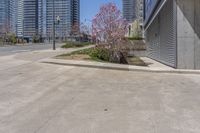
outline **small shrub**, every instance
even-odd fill
[[[17,43],[17,39],[15,35],[11,35],[9,39],[12,44],[16,44]]]
[[[95,48],[92,50],[91,51],[89,54],[89,56],[93,59],[97,59],[105,61],[109,61],[110,55],[109,54],[109,50],[104,48]]]
[[[2,42],[5,41],[9,44],[16,44],[17,43],[17,39],[15,35],[16,34],[10,33],[6,34],[5,37],[7,39],[3,40],[2,41]]]
[[[68,43],[60,47],[63,48],[70,48],[74,46],[70,43]]]
[[[0,38],[0,45],[3,45],[3,39]]]
[[[38,35],[34,35],[33,38],[32,42],[35,43],[39,43],[40,41],[40,37]]]

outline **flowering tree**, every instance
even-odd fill
[[[109,45],[115,45],[116,41],[123,39],[127,31],[128,25],[127,21],[126,20],[122,18],[120,10],[118,9],[114,3],[109,3],[102,6],[101,7],[99,12],[94,18],[92,22],[92,27],[93,37],[94,35],[99,42],[100,40],[100,43],[106,43]]]
[[[118,56],[120,59],[120,54],[121,44],[122,44],[121,42],[128,30],[128,24],[126,20],[124,19],[123,18],[120,11],[114,3],[109,3],[101,6],[100,9],[99,13],[96,15],[92,21],[92,31],[93,37],[97,38],[96,39],[97,45],[104,44],[105,44],[108,49],[114,54],[116,54],[113,56]]]

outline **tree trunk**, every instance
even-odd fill
[[[110,62],[124,64],[128,64],[127,60],[126,59],[126,58],[122,52],[118,51],[111,51],[110,54],[110,60],[109,58]]]

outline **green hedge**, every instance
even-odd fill
[[[103,48],[95,48],[92,50],[91,51],[89,54],[89,56],[93,59],[98,59],[104,61],[109,61],[109,56],[110,58],[109,51],[110,50]]]

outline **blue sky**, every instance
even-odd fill
[[[81,13],[80,11],[81,16],[80,19],[81,17],[81,22],[85,22],[85,18],[87,21],[87,23],[92,20],[93,16],[95,16],[99,10],[99,8],[102,4],[110,2],[112,2],[116,3],[116,4],[121,11],[122,7],[122,0],[80,0],[81,2]]]

